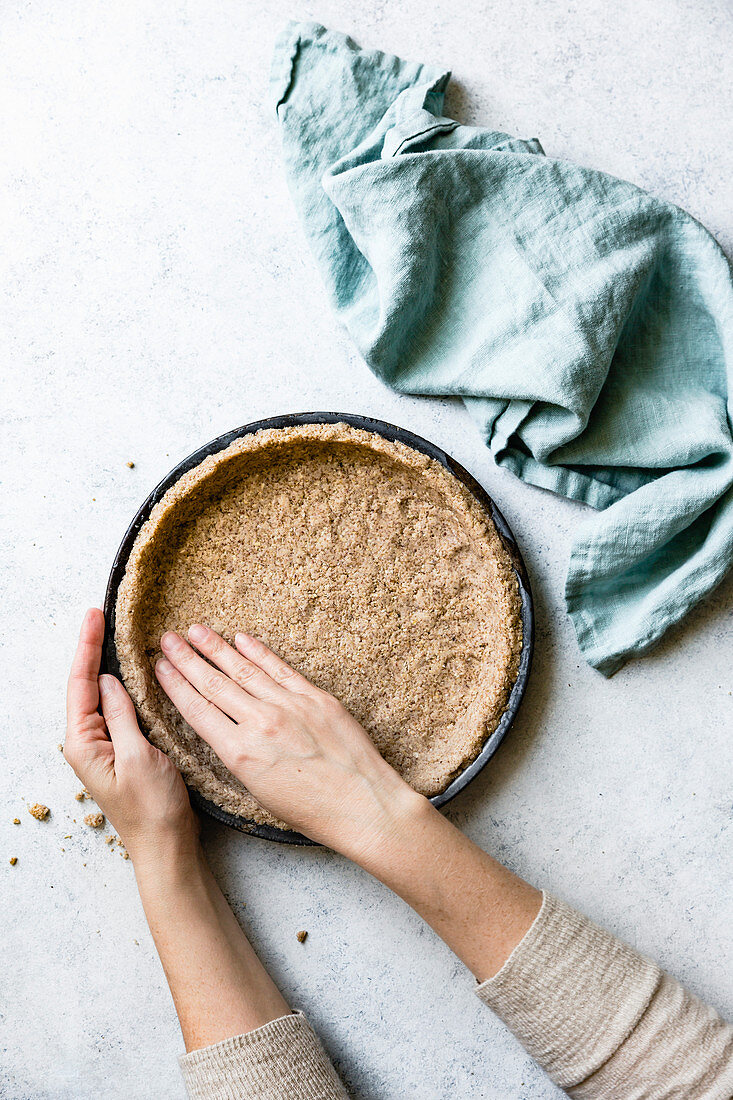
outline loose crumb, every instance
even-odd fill
[[[92,828],[98,829],[103,827],[105,823],[105,816],[101,813],[97,813],[95,814],[89,814],[85,816],[84,823],[88,826]]]
[[[131,469],[135,467],[135,463],[132,461],[128,461],[126,465],[127,465],[127,467]]]
[[[28,807],[29,813],[36,819],[40,821],[48,817],[50,810],[47,806],[39,803],[35,803]]]
[[[109,845],[113,844],[114,840],[115,839],[113,835],[109,835],[105,837],[105,842],[108,846]]]
[[[18,861],[18,857],[10,857],[9,862],[12,866],[16,865]]]
[[[308,932],[304,930],[296,932],[296,938],[300,944],[305,942],[308,936]]]
[[[91,797],[91,795],[89,791],[86,787],[82,787],[82,792],[85,797]]]
[[[129,854],[126,850],[123,854],[123,859],[128,860],[130,859]]]
[[[18,825],[21,823],[20,819],[16,817],[16,818],[13,819],[13,823],[14,825]]]
[[[86,795],[83,791],[79,791],[74,796],[76,800],[80,802],[85,800],[86,796]]]
[[[63,752],[63,749],[64,747],[62,743],[58,743],[57,747],[60,752]]]
[[[72,835],[70,834],[68,834],[64,836],[64,839],[71,839]]]

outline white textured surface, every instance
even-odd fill
[[[450,809],[450,816],[482,844],[654,956],[725,1013],[733,1015],[731,755],[731,579],[651,656],[606,681],[580,663],[560,598],[570,533],[582,510],[496,472],[457,404],[396,398],[372,378],[330,316],[285,189],[265,86],[273,37],[286,14],[316,18],[372,45],[454,68],[448,113],[544,141],[545,150],[619,174],[689,208],[730,248],[733,241],[730,61],[733,31],[725,0],[598,0],[383,4],[243,2],[8,0],[2,5],[2,276],[3,453],[2,692],[0,890],[3,953],[0,1001],[0,1098],[11,1100],[166,1100],[183,1096],[174,1057],[182,1044],[137,898],[131,866],[82,826],[76,781],[55,746],[62,740],[64,680],[82,610],[102,597],[108,569],[126,524],[145,494],[177,459],[224,430],[268,414],[315,408],[360,411],[406,425],[446,447],[475,472],[495,497],[521,540],[535,585],[539,617],[536,666],[522,716],[495,762]],[[335,855],[275,846],[207,826],[205,839],[217,875],[289,997],[309,1013],[358,1099],[552,1098],[555,1089],[472,995],[472,980],[446,949],[393,897]],[[24,800],[47,802],[52,818],[37,824],[24,809]],[[306,946],[294,940],[298,928],[310,930]]]

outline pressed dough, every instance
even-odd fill
[[[319,424],[261,431],[244,436],[182,476],[154,508],[135,541],[117,597],[115,641],[121,673],[151,741],[171,757],[190,786],[227,811],[259,823],[278,824],[187,725],[163,693],[153,675],[161,635],[169,629],[185,634],[193,622],[204,622],[230,642],[238,631],[254,634],[318,686],[334,694],[366,728],[382,754],[415,789],[429,796],[438,793],[474,758],[501,718],[517,673],[522,640],[518,586],[510,558],[489,517],[465,486],[434,460],[406,446],[344,424]]]

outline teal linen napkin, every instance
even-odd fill
[[[728,262],[710,234],[687,213],[621,180],[544,156],[540,143],[460,124],[440,114],[449,73],[356,46],[350,39],[314,23],[290,24],[276,43],[272,80],[290,188],[335,310],[374,373],[401,393],[461,396],[499,465],[538,486],[584,502],[595,510],[575,531],[566,583],[566,601],[585,660],[607,675],[650,646],[721,580],[733,556],[733,443],[732,439],[733,287]]]

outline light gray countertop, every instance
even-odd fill
[[[730,579],[650,656],[606,680],[581,663],[561,599],[571,533],[584,510],[498,472],[458,403],[398,398],[372,377],[330,314],[286,191],[266,82],[274,34],[287,14],[319,19],[370,45],[454,69],[447,113],[542,141],[547,152],[619,174],[691,210],[731,253],[733,223],[730,63],[733,25],[725,0],[587,0],[559,5],[533,0],[452,4],[315,2],[131,0],[4,3],[0,95],[4,117],[0,329],[4,391],[2,545],[0,888],[3,956],[0,1002],[0,1097],[4,1100],[177,1100],[184,1094],[175,1061],[182,1042],[138,901],[132,865],[80,823],[79,784],[61,757],[64,683],[81,613],[102,597],[109,566],[128,521],[147,492],[178,459],[219,433],[267,414],[313,409],[365,412],[407,426],[451,451],[492,493],[521,541],[534,584],[538,612],[537,659],[521,717],[494,762],[447,811],[455,823],[529,879],[556,892],[661,962],[725,1014],[733,1015],[733,959]],[[397,899],[332,853],[277,846],[206,825],[206,846],[225,891],[292,1003],[308,1013],[358,1100],[551,1098],[558,1092],[473,995],[473,981],[448,951]],[[24,805],[39,799],[53,809],[48,822],[34,822]]]

